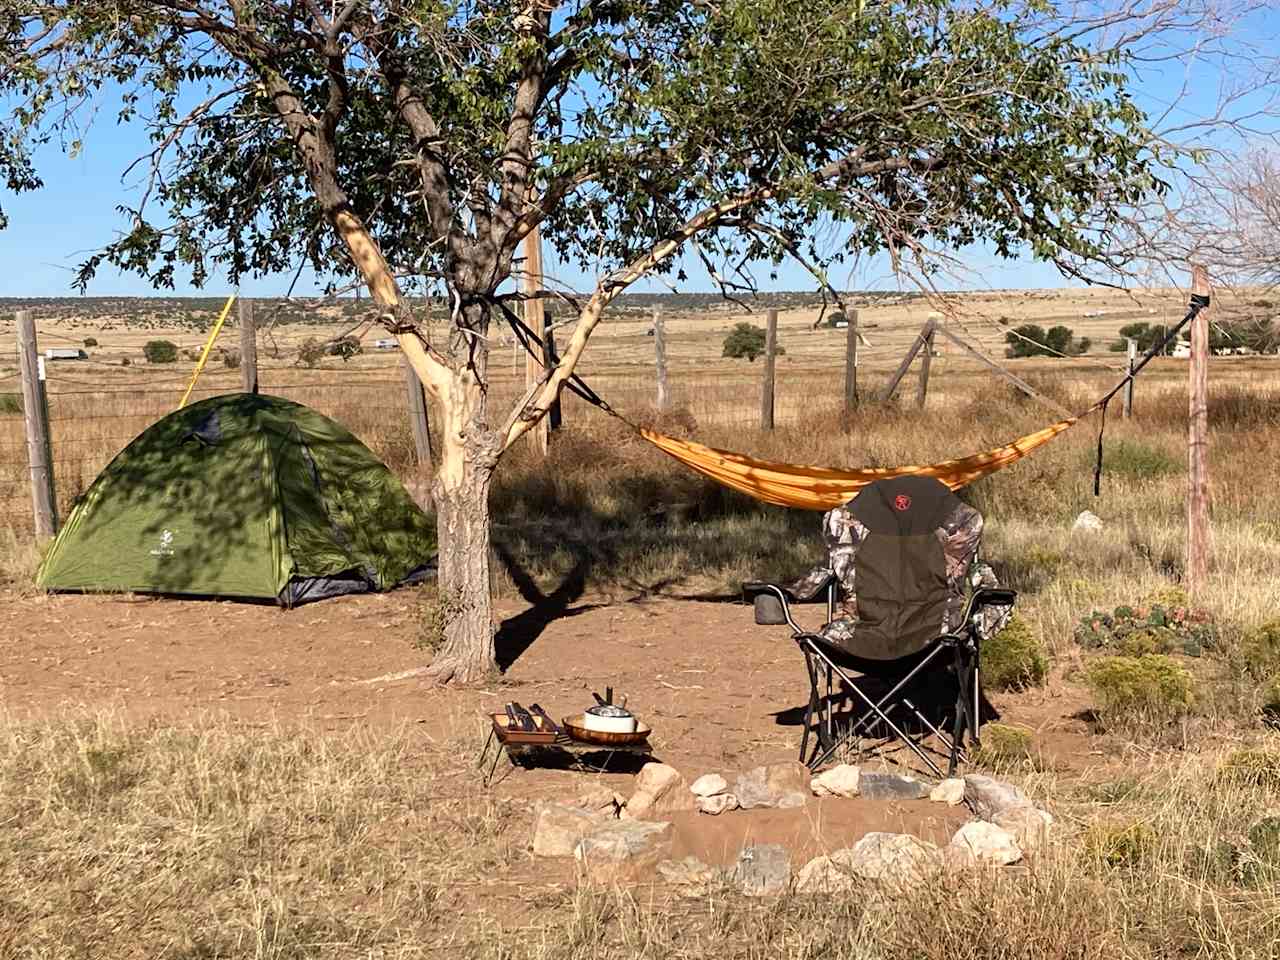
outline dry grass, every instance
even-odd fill
[[[547,885],[546,868],[527,852],[529,818],[521,803],[475,797],[453,758],[469,755],[474,743],[433,745],[409,730],[333,734],[312,728],[251,727],[212,718],[181,727],[130,726],[111,716],[96,715],[38,726],[0,719],[0,957],[295,958],[307,957],[642,958],[670,960],[700,957],[1077,958],[1218,956],[1274,959],[1280,930],[1280,864],[1250,839],[1250,828],[1274,801],[1273,786],[1196,755],[1134,769],[1125,783],[1060,783],[1052,773],[1032,775],[1027,789],[1050,800],[1064,828],[1057,845],[1020,872],[939,880],[905,897],[867,889],[828,899],[792,895],[763,903],[722,891],[691,901],[658,884],[616,889]],[[534,916],[519,907],[532,888],[545,891],[547,909]],[[1258,751],[1273,757],[1280,748],[1275,737]]]

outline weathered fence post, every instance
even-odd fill
[[[1132,416],[1134,392],[1134,384],[1133,373],[1135,365],[1137,352],[1137,340],[1132,338],[1127,338],[1127,369],[1129,377],[1123,393],[1123,417],[1127,419]]]
[[[407,392],[408,412],[415,445],[416,460],[419,466],[430,466],[433,461],[433,455],[427,415],[427,405],[423,385],[406,357],[402,353],[401,362]]]
[[[915,339],[912,343],[900,364],[891,377],[880,398],[882,402],[887,402],[892,398],[899,384],[908,371],[921,347],[932,340],[935,324],[933,319],[928,319]]]
[[[1203,587],[1208,572],[1211,534],[1209,523],[1209,487],[1207,457],[1207,393],[1209,308],[1201,310],[1192,322],[1190,333],[1189,396],[1189,432],[1188,441],[1189,463],[1187,509],[1187,545],[1186,568],[1188,592],[1193,599]],[[1208,297],[1210,293],[1207,271],[1203,266],[1193,266],[1192,293]]]
[[[777,309],[770,309],[767,313],[765,350],[764,355],[765,359],[763,377],[761,409],[761,427],[765,430],[774,430],[775,363],[776,355],[777,320]]]
[[[653,308],[653,330],[655,354],[656,380],[656,410],[662,414],[668,411],[670,404],[670,398],[668,382],[664,324],[661,305],[655,304]]]
[[[932,356],[934,352],[935,330],[938,321],[931,317],[928,322],[927,332],[923,335],[922,354],[916,398],[916,408],[924,408],[927,397]]]
[[[545,336],[545,310],[543,302],[539,297],[525,300],[523,305],[524,321],[536,338],[526,359],[526,388],[530,389],[542,381],[546,367],[546,356],[541,342]],[[525,261],[523,286],[526,294],[537,294],[541,292],[543,277],[540,231],[536,227],[526,235],[524,242]],[[549,440],[550,426],[549,417],[543,417],[530,432],[534,436],[537,447],[544,456],[549,452]]]
[[[845,421],[847,427],[858,404],[857,381],[858,309],[850,309],[846,315],[847,324],[846,331],[845,385],[844,406]]]
[[[29,311],[17,311],[15,315],[17,330],[17,344],[21,375],[24,417],[33,505],[34,525],[37,537],[53,537],[57,527],[55,490],[51,459],[51,445],[44,383],[45,379],[43,359],[38,356],[37,341],[34,321]]]
[[[259,388],[257,358],[256,329],[253,302],[247,299],[240,299],[239,304],[240,367],[243,393],[257,393]]]

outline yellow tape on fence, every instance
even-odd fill
[[[219,334],[237,294],[233,292],[228,298],[219,316],[205,345],[202,353],[195,367],[191,381],[183,395],[178,407],[180,409],[184,407],[205,365],[214,342]]]

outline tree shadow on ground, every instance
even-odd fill
[[[554,620],[580,615],[603,605],[591,603],[569,608],[583,594],[591,564],[590,557],[585,554],[579,556],[578,561],[560,585],[549,594],[543,593],[535,582],[505,547],[495,543],[495,552],[523,599],[531,605],[529,609],[504,621],[500,626],[495,637],[495,657],[500,670],[506,672],[529,648]]]

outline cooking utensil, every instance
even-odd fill
[[[529,732],[536,731],[537,726],[533,718],[526,709],[517,702],[513,702],[512,705],[522,730]]]
[[[587,728],[584,723],[585,715],[581,714],[573,717],[567,717],[562,720],[562,725],[566,733],[574,740],[604,746],[635,746],[646,742],[651,732],[651,726],[637,720],[635,731],[624,733],[600,731]]]
[[[582,716],[582,724],[589,729],[601,732],[630,733],[635,731],[637,722],[633,714],[625,708],[607,703],[587,709]]]
[[[598,705],[603,706],[607,705],[605,700],[596,692],[593,691],[592,694]]]
[[[542,720],[542,728],[554,732],[557,736],[562,733],[561,729],[544,709],[537,703],[531,705],[530,710]]]
[[[508,730],[517,730],[518,724],[512,703],[507,703],[504,707],[505,712],[508,719]]]
[[[613,704],[613,689],[611,686],[607,686],[606,689],[605,700],[606,704]]]

